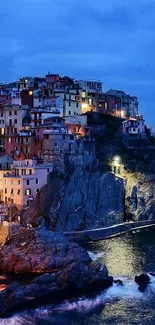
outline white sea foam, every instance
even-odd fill
[[[123,299],[128,300],[144,300],[149,298],[150,300],[151,296],[155,296],[155,277],[149,275],[151,280],[151,282],[148,286],[145,292],[141,292],[138,290],[138,286],[135,282],[134,279],[123,277],[118,277],[119,279],[123,281],[123,286],[120,285],[115,283],[110,288],[105,291],[102,292],[95,297],[91,298],[83,298],[73,301],[74,302],[65,301],[53,310],[62,313],[65,311],[75,311],[81,313],[86,313],[100,306],[103,306],[109,303],[113,303],[117,300]]]
[[[90,252],[88,250],[88,253],[90,257],[93,261],[100,259],[98,258],[103,258],[105,255],[105,253],[103,252],[96,253]]]
[[[70,312],[70,311],[79,313],[86,314],[98,308],[103,308],[105,304],[113,303],[116,301],[121,299],[126,300],[146,300],[150,299],[155,296],[155,277],[148,274],[151,281],[147,288],[143,293],[138,290],[138,286],[135,282],[133,278],[121,277],[117,278],[123,281],[123,286],[119,285],[120,284],[114,283],[111,287],[97,295],[93,297],[83,297],[73,301],[69,301],[67,300],[56,306],[52,305],[41,307],[30,312],[33,314],[29,317],[26,311],[18,315],[14,315],[12,318],[8,319],[0,320],[0,325],[31,325],[35,324],[35,317],[42,319],[47,319],[53,317],[55,313],[62,314],[65,312]]]

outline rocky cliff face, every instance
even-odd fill
[[[125,206],[126,216],[128,219],[141,221],[142,220],[150,220],[155,219],[155,175],[151,174],[149,175],[133,173],[134,174],[128,174],[126,178],[125,195]]]
[[[56,230],[62,230],[64,231],[88,229],[109,226],[123,222],[124,212],[124,200],[125,196],[123,179],[116,177],[113,173],[104,174],[97,171],[92,172],[92,171],[81,170],[77,169],[73,174],[60,199],[57,211],[55,211],[55,206],[51,205],[50,217],[51,223],[50,222],[51,227],[55,227]]]
[[[150,220],[155,218],[155,176],[152,174],[125,172],[122,177],[118,177],[112,173],[102,173],[98,170],[91,170],[77,169],[72,175],[70,179],[51,174],[47,185],[42,189],[39,200],[30,209],[26,209],[22,217],[23,224],[25,225],[30,223],[34,226],[38,226],[42,219],[41,216],[45,217],[50,230],[67,231],[89,229],[105,227],[121,223],[125,220],[141,221],[142,220]]]

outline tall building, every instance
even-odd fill
[[[136,96],[132,96],[128,94],[127,95],[124,91],[116,90],[111,89],[105,93],[109,96],[108,105],[108,107],[110,111],[115,111],[120,110],[122,115],[122,117],[136,117],[138,114],[138,106],[139,104],[138,99]]]

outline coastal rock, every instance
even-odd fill
[[[143,292],[143,290],[144,292],[150,282],[150,279],[148,275],[144,273],[144,274],[139,275],[141,276],[135,276],[135,281],[138,285],[139,283],[139,287],[138,289]]]
[[[78,230],[96,228],[113,225],[119,223],[123,223],[124,211],[124,181],[120,178],[111,173],[104,174],[98,171],[95,172],[86,170],[77,169],[73,174],[68,185],[66,186],[65,190],[62,194],[61,199],[58,205],[57,215],[53,214],[53,207],[51,203],[50,223],[51,225],[56,224],[56,230],[59,231],[63,230],[64,231]]]
[[[113,280],[113,284],[114,283],[118,285],[123,286],[123,281],[119,279],[117,280]]]
[[[154,277],[155,275],[155,273],[153,272],[149,272],[150,275]]]
[[[42,228],[38,229],[20,228],[18,234],[7,241],[0,252],[0,268],[2,273],[21,274],[38,274],[31,283],[25,286],[21,286],[16,282],[2,292],[0,294],[0,316],[7,316],[10,312],[21,309],[29,308],[50,302],[54,303],[57,300],[65,299],[69,296],[73,297],[79,294],[87,294],[105,289],[112,285],[113,281],[113,278],[108,276],[108,271],[105,265],[92,261],[87,252],[83,248],[76,244],[68,241],[68,239],[62,234],[52,232]]]
[[[58,270],[64,268],[69,264],[73,262],[78,262],[79,260],[83,263],[89,263],[91,260],[89,256],[85,250],[81,247],[74,243],[70,243],[66,237],[62,234],[58,234],[41,228],[36,229],[20,228],[19,233],[14,236],[5,244],[0,252],[0,266],[1,272],[6,273],[38,273],[53,272],[53,270]]]
[[[108,273],[106,267],[99,264],[94,265],[93,263],[87,266],[80,263],[78,265],[73,263],[65,269],[57,273],[47,274],[37,277],[29,284],[25,286],[21,286],[16,282],[4,291],[0,293],[0,317],[7,317],[13,312],[21,310],[28,308],[34,308],[40,305],[52,304],[57,302],[63,299],[74,297],[83,294],[92,294],[93,291],[96,292],[107,288],[112,285],[113,281],[113,277],[108,277]]]

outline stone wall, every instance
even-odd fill
[[[78,167],[84,168],[89,166],[91,167],[92,166],[95,159],[95,154],[94,150],[83,150],[80,154],[78,151],[74,152],[64,151],[45,151],[44,154],[44,160],[53,164],[53,169],[54,171],[63,172],[67,169],[74,169]]]

